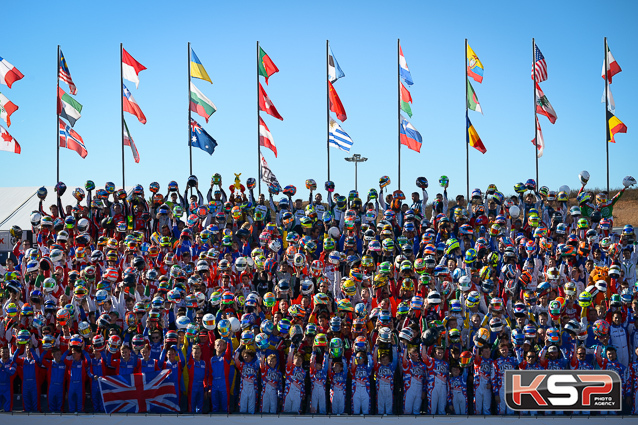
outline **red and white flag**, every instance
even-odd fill
[[[11,122],[10,117],[12,113],[18,110],[18,106],[12,102],[1,93],[0,94],[0,118],[4,120],[10,128]]]
[[[537,157],[540,158],[543,156],[544,148],[545,147],[541,127],[537,116],[536,118],[536,122],[537,130],[536,135],[537,143],[533,138],[531,142],[536,145],[537,151]]]
[[[148,69],[135,60],[126,50],[122,48],[122,74],[124,78],[130,81],[135,82],[137,88],[139,88],[139,72]]]
[[[535,58],[534,65],[532,69],[531,77],[533,80],[536,75],[535,81],[538,83],[545,81],[548,77],[547,70],[547,64],[544,57],[539,48],[535,45]]]
[[[123,85],[123,107],[124,111],[130,113],[138,118],[138,119],[143,125],[147,122],[146,118],[141,109],[135,100],[131,93],[125,85]]]
[[[19,144],[9,133],[5,128],[0,125],[0,150],[14,153],[19,154],[21,153],[21,148]]]
[[[139,153],[133,140],[128,129],[126,122],[124,121],[123,137],[124,145],[126,146],[130,146],[132,151],[135,162],[138,163],[140,162],[140,158]]]
[[[610,85],[612,82],[612,77],[622,71],[621,67],[619,65],[616,61],[607,45],[607,77]],[[603,61],[602,72],[601,76],[604,80],[605,76],[605,61]]]
[[[68,148],[68,149],[76,151],[83,159],[87,156],[88,152],[84,144],[82,137],[70,127],[70,126],[60,119],[59,122],[59,129],[60,147]]]
[[[536,84],[536,112],[547,117],[552,124],[556,123],[557,116],[556,112],[538,84]]]
[[[21,72],[5,59],[0,56],[0,84],[7,85],[10,89],[13,83],[23,78],[24,76]]]
[[[275,157],[277,157],[277,149],[275,145],[273,137],[265,123],[261,117],[259,119],[259,139],[260,145],[269,149],[274,153]]]
[[[264,90],[260,82],[259,87],[259,95],[258,99],[259,103],[259,109],[265,112],[274,117],[283,121],[283,117],[279,113],[274,105]]]

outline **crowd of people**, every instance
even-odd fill
[[[574,200],[566,186],[555,192],[530,180],[514,185],[515,196],[506,196],[493,185],[448,202],[448,178],[439,179],[440,191],[430,203],[427,178],[419,177],[409,202],[401,189],[389,193],[390,178],[382,177],[376,190],[338,194],[333,182],[325,182],[325,202],[313,179],[306,180],[309,200],[295,199],[297,188],[270,183],[267,194],[254,195],[256,179],[248,179],[245,188],[237,179],[226,194],[219,174],[214,175],[205,200],[195,176],[189,177],[183,195],[173,180],[163,196],[158,183],[150,183],[150,194],[139,185],[128,193],[111,183],[100,189],[91,181],[72,191],[77,205],[62,205],[66,185],[58,182],[53,195],[39,189],[40,209],[31,214],[33,241],[16,225],[10,230],[16,244],[5,265],[1,265],[0,410],[12,411],[14,390],[21,393],[24,412],[104,412],[99,377],[168,371],[184,413],[226,413],[500,415],[519,414],[506,407],[503,380],[506,369],[616,370],[622,380],[623,413],[638,414],[638,301],[636,233],[630,224],[614,232],[613,207],[635,180],[627,176],[615,197],[586,190],[589,174],[580,173],[581,188]],[[46,394],[47,407],[40,405],[41,394]],[[543,415],[550,412],[532,411],[520,414]]]

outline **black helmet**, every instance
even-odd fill
[[[591,216],[591,221],[595,223],[599,223],[602,219],[602,215],[600,211],[594,211]]]
[[[11,227],[10,232],[11,236],[12,236],[17,240],[21,240],[22,238],[22,230],[19,226],[15,225]]]
[[[188,187],[193,187],[197,185],[198,181],[197,177],[195,175],[191,175],[188,179],[187,184]]]
[[[433,346],[438,336],[436,331],[432,329],[427,329],[422,333],[421,340],[422,338],[422,343],[427,346]]]
[[[112,217],[106,217],[101,220],[101,227],[106,230],[112,230],[115,228],[116,224],[113,219]]]
[[[142,271],[145,269],[146,265],[146,264],[143,258],[139,256],[136,256],[133,261],[133,267],[135,267],[138,271]]]

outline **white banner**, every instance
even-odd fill
[[[260,154],[261,164],[261,179],[266,185],[270,185],[271,183],[276,182],[278,185],[278,181],[276,177],[269,167],[263,155],[264,154]]]

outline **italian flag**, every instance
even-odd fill
[[[616,61],[611,52],[608,46],[607,47],[607,77],[610,85],[612,82],[612,77],[617,74],[621,72],[622,70],[619,65]],[[601,76],[604,80],[605,76],[605,61],[603,61],[602,72]]]
[[[207,123],[211,115],[216,111],[216,107],[213,102],[208,99],[191,81],[190,86],[190,110],[205,118]]]
[[[268,81],[269,77],[275,73],[280,71],[265,51],[260,47],[259,50],[259,60],[258,58],[259,75],[265,77],[265,81],[268,86]]]
[[[412,100],[410,92],[408,91],[402,83],[400,83],[401,87],[400,88],[401,100],[400,98],[401,110],[404,111],[410,117],[412,117],[412,113],[410,103],[412,103]]]

